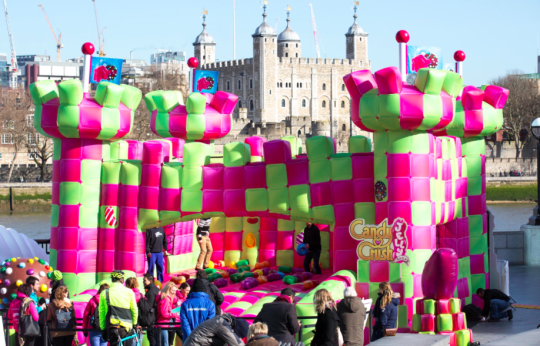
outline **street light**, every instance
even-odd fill
[[[536,148],[537,156],[537,195],[538,193],[537,200],[537,204],[535,214],[536,216],[531,217],[529,223],[531,225],[540,225],[540,185],[540,118],[536,118],[531,125],[531,131],[533,135],[537,140],[537,150]]]

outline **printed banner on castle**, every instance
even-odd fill
[[[194,72],[194,84],[196,91],[203,93],[207,93],[214,94],[217,92],[219,72],[218,71],[196,70]]]
[[[378,225],[366,225],[364,219],[357,219],[352,222],[349,229],[352,238],[360,241],[357,248],[357,254],[359,259],[369,261],[387,261],[395,263],[405,263],[408,267],[410,264],[410,259],[406,254],[408,247],[408,242],[406,232],[408,226],[406,222],[403,218],[395,218],[393,224],[388,224],[388,218]]]
[[[110,82],[114,83],[119,85],[121,81],[121,76],[123,61],[122,59],[118,59],[101,57],[92,57],[92,60],[90,70],[90,83],[96,84],[103,81]]]
[[[444,65],[443,62],[442,49],[437,47],[429,46],[407,46],[407,74],[416,74],[419,69],[424,68],[432,68],[442,70]]]

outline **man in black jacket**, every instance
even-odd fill
[[[295,342],[294,334],[299,332],[300,328],[300,324],[298,320],[294,301],[295,292],[291,288],[286,288],[281,291],[281,295],[273,302],[264,304],[261,310],[253,322],[262,322],[268,325],[268,335],[276,340],[285,344],[289,343],[294,346]]]
[[[321,269],[319,263],[321,252],[321,242],[320,231],[317,226],[310,222],[307,222],[304,231],[304,237],[303,242],[306,246],[309,252],[305,255],[303,267],[306,272],[310,272],[310,264],[313,259],[314,267],[316,274],[321,274]]]
[[[160,294],[160,290],[154,283],[154,278],[152,274],[146,273],[143,278],[143,282],[146,293],[145,292],[145,297],[148,302],[151,303],[154,308],[154,311],[156,311],[156,305],[157,307],[156,300],[157,296]],[[156,339],[154,333],[154,329],[150,327],[147,331],[147,336],[150,346],[154,346],[156,343]]]
[[[154,273],[154,267],[157,267],[157,277],[158,281],[163,282],[163,252],[165,249],[165,254],[168,255],[167,248],[167,242],[166,235],[162,227],[155,227],[146,230],[146,250],[148,261],[148,268],[147,273],[152,274]]]
[[[196,277],[191,288],[191,292],[202,292],[207,293],[210,300],[214,303],[215,307],[215,315],[221,315],[221,306],[224,300],[224,296],[216,286],[208,281],[207,277],[207,273],[203,270],[198,269],[196,273]]]
[[[482,313],[482,321],[484,321],[490,316],[490,320],[498,320],[502,318],[508,318],[509,321],[513,319],[513,314],[512,310],[510,306],[510,298],[506,294],[501,291],[497,289],[488,289],[478,288],[476,293],[480,298],[484,300],[484,307]]]

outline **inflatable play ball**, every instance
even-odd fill
[[[318,286],[319,285],[319,281],[315,280],[308,280],[303,283],[303,287],[305,290],[312,289]]]
[[[178,276],[176,277],[171,277],[170,281],[175,283],[176,285],[180,285],[188,280],[186,278],[185,276]]]
[[[292,272],[292,268],[289,266],[279,266],[278,268],[278,272],[286,273],[290,273]]]
[[[215,280],[214,283],[218,288],[226,287],[228,283],[226,279],[220,278],[219,278]]]
[[[49,289],[50,281],[45,273],[50,273],[46,266],[48,266],[47,262],[43,260],[31,258],[14,258],[16,257],[5,260],[0,266],[0,301],[5,301],[4,305],[7,307],[12,300],[10,295],[15,294],[15,298],[19,286],[26,282],[26,279],[30,276],[36,277],[39,281],[39,285],[40,289],[36,293],[38,298],[47,298],[48,296],[47,292]]]
[[[298,281],[297,277],[290,275],[288,275],[283,278],[283,283],[287,284],[288,285],[294,284],[298,282]]]
[[[236,263],[237,267],[245,266],[249,266],[249,261],[247,260],[241,260]]]
[[[241,282],[244,278],[241,274],[237,273],[230,275],[230,280],[235,283]]]
[[[214,262],[210,261],[209,262],[208,266],[210,269],[214,269],[215,267],[215,266]]]
[[[263,276],[264,274],[262,269],[257,269],[259,270],[255,270],[254,273],[255,273],[259,276]]]
[[[245,266],[239,266],[238,268],[238,272],[241,273],[247,271],[251,271],[251,268],[249,266],[243,265]]]
[[[284,272],[279,271],[276,273],[279,274],[282,280],[286,275]]]
[[[195,279],[193,278],[191,278],[186,281],[189,286],[192,287]]]
[[[299,256],[304,256],[308,253],[308,249],[305,244],[302,243],[297,246],[296,251]]]
[[[230,262],[230,268],[234,269],[238,269],[236,268],[238,267],[236,262],[235,261],[231,261],[233,262]]]
[[[313,274],[309,272],[304,272],[300,274],[304,277],[304,280],[308,280],[312,278],[313,276]]]
[[[226,271],[221,270],[221,271],[218,272],[222,277],[223,278],[227,279],[230,276],[228,272]]]
[[[267,283],[269,281],[267,277],[265,276],[260,276],[258,277],[257,278],[257,279],[260,285],[261,283],[261,285]]]
[[[162,288],[162,283],[157,280],[155,280],[154,283],[156,286],[157,287],[161,290]]]
[[[276,273],[271,273],[267,275],[267,278],[269,282],[281,280],[282,278],[280,274]]]
[[[258,279],[250,278],[246,278],[241,284],[241,288],[246,290],[249,289],[256,287],[260,284],[259,283],[257,280]]]
[[[270,268],[263,268],[262,271],[263,275],[267,276],[269,274],[272,272]]]
[[[221,267],[225,267],[225,261],[221,260],[218,262],[218,266]]]
[[[220,274],[218,273],[214,273],[210,275],[209,278],[213,279],[212,280],[212,281],[216,281],[214,280],[222,278],[224,277]]]
[[[264,268],[264,264],[261,262],[255,264],[255,269],[260,269]]]
[[[304,276],[302,274],[298,273],[291,275],[294,276],[297,280],[297,282],[303,282],[304,280]]]

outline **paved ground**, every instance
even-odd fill
[[[420,346],[448,346],[449,342],[449,336],[439,335],[429,335],[407,334],[398,334],[393,337],[384,337],[370,344],[374,346],[394,346],[398,345],[403,346],[409,345]]]
[[[499,322],[483,322],[468,326],[473,330],[473,335],[474,341],[480,341],[482,345],[487,344],[492,345],[491,341],[503,338],[507,336],[530,331],[535,330],[540,321],[540,310],[528,309],[518,309],[515,313],[513,321],[502,320]],[[540,267],[516,266],[510,267],[510,294],[517,302],[521,304],[540,305]],[[513,338],[508,339],[513,341],[507,344],[502,340],[499,340],[504,343],[493,343],[493,345],[527,345],[517,341],[514,342]],[[535,341],[537,346],[540,343],[537,332]],[[518,338],[528,339],[520,335]]]

